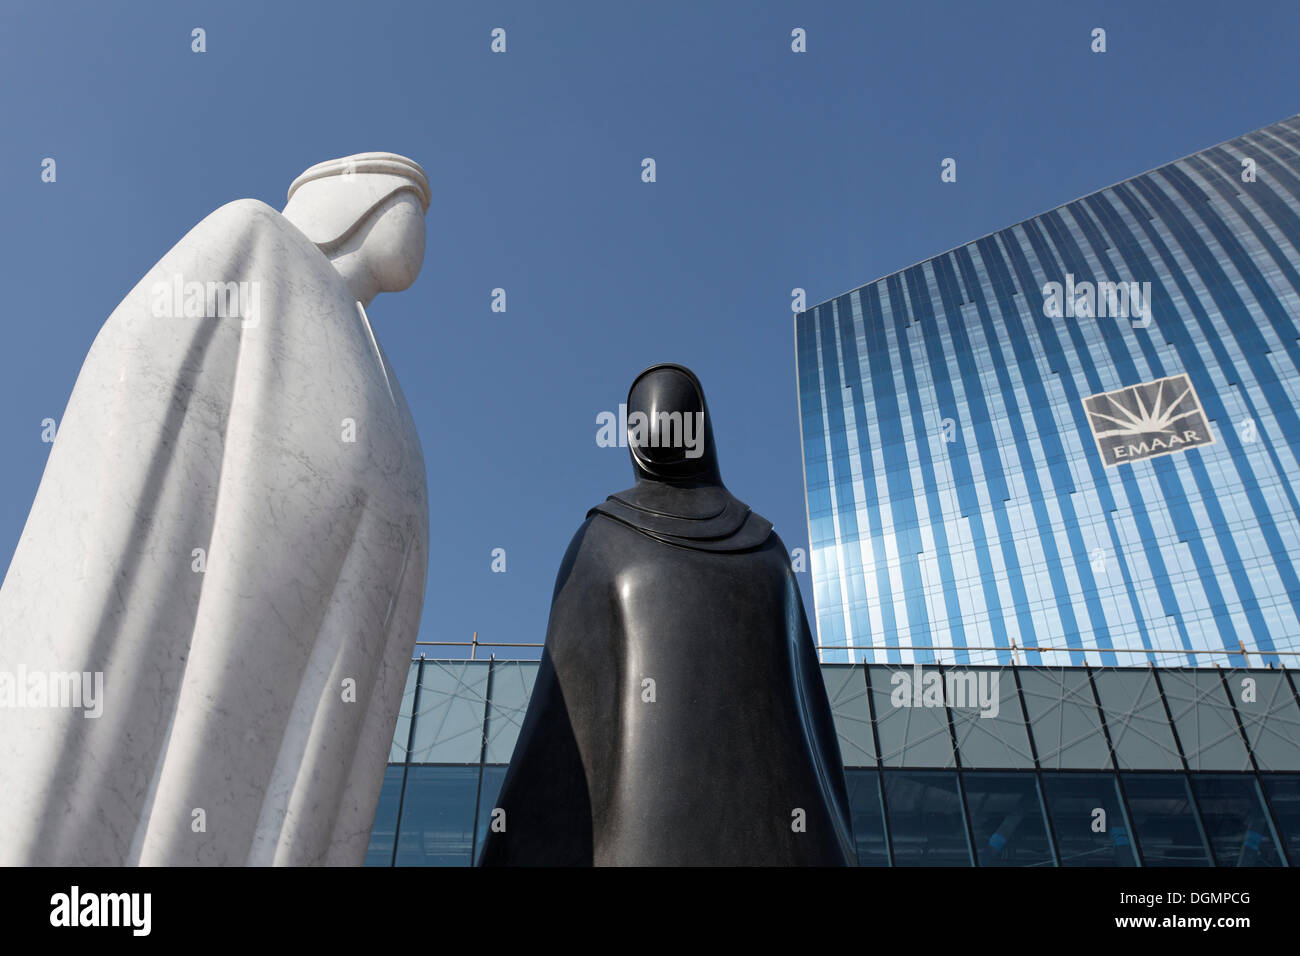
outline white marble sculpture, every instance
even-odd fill
[[[407,289],[421,269],[430,186],[417,163],[389,153],[365,153],[313,166],[292,183],[284,213],[251,198],[224,205],[193,228],[130,292],[99,331],[74,387],[25,528],[0,592],[0,864],[359,864],[364,857],[423,602],[429,536],[425,470],[416,428],[365,310],[376,293]]]

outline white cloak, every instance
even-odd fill
[[[38,704],[41,684],[67,672],[103,673],[102,716],[69,706],[0,706],[0,865],[358,864],[363,860],[421,613],[428,551],[427,481],[418,437],[401,390],[359,304],[323,253],[277,211],[256,200],[238,200],[217,210],[192,229],[127,296],[102,327],[78,377],[22,536],[0,592],[0,674],[10,673],[11,704]],[[243,318],[159,316],[162,283],[174,287],[181,282],[248,282]],[[19,670],[30,684],[13,687]]]

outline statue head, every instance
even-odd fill
[[[665,363],[649,367],[638,375],[631,386],[627,402],[628,441],[637,480],[670,481],[706,484],[721,484],[711,426],[701,385],[693,372],[681,365]]]
[[[291,184],[283,215],[321,249],[348,283],[358,301],[367,306],[377,293],[403,291],[413,283],[421,268],[425,246],[424,218],[432,197],[425,171],[414,161],[393,153],[368,152],[319,163],[302,172]]]

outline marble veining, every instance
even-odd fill
[[[365,153],[316,165],[293,182],[283,213],[253,198],[228,203],[202,220],[143,277],[102,326],[80,370],[0,598],[0,864],[161,865],[360,864],[364,855],[423,602],[429,542],[425,464],[411,414],[365,311],[376,294],[408,288],[422,265],[429,186],[418,164],[391,153]]]

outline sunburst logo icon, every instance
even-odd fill
[[[1206,417],[1190,380],[1185,373],[1088,397],[1084,402],[1093,434],[1106,465],[1111,466],[1157,456],[1215,442]]]

